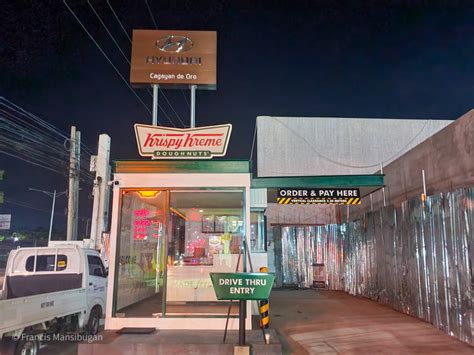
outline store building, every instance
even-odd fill
[[[341,178],[337,176],[316,177],[252,178],[250,162],[222,160],[196,161],[171,161],[115,161],[113,183],[113,198],[110,246],[109,280],[105,329],[119,329],[125,327],[153,327],[163,329],[224,329],[229,302],[216,300],[209,274],[213,272],[258,271],[260,267],[268,265],[267,253],[268,245],[264,213],[270,196],[279,185],[291,188],[331,186],[349,187],[358,186],[366,194],[383,186],[383,177],[379,175],[364,175]],[[237,308],[237,303],[231,311],[229,329],[238,329]],[[248,301],[246,326],[251,329],[251,316],[253,305]],[[242,247],[244,239],[248,247],[250,258],[243,258]]]
[[[250,270],[250,263],[240,255],[242,242],[245,237],[253,255],[252,259],[254,267],[267,265],[264,241],[263,203],[254,197],[255,211],[251,211],[250,187],[251,183],[250,165],[248,161],[119,161],[115,162],[113,203],[110,246],[111,261],[105,329],[119,329],[123,327],[154,327],[162,329],[224,329],[228,302],[217,302],[209,275],[210,272],[230,272]],[[232,308],[229,329],[238,328],[237,307]],[[251,316],[246,320],[250,328]]]

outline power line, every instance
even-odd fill
[[[189,109],[190,105],[189,102],[184,92],[184,90],[180,89],[182,90],[180,90],[183,96],[188,107]]]
[[[98,43],[84,25],[80,20],[72,9],[67,3],[66,0],[63,0],[63,2],[73,16],[80,25],[84,31],[93,42],[112,67],[113,67],[116,72],[122,80],[130,90],[141,103],[150,114],[151,115],[152,113],[148,107],[133,89],[126,79],[123,76],[118,69],[102,49]]]
[[[22,201],[14,200],[7,198],[4,199],[5,204],[9,204],[14,205],[39,211],[48,213],[49,215],[51,212],[51,210],[42,209],[28,203]],[[79,219],[83,221],[87,221],[89,218],[81,216],[78,216]],[[65,218],[65,214],[58,212],[54,212],[54,215],[60,216],[64,216]]]
[[[0,97],[0,106],[6,109],[0,108],[0,153],[19,159],[31,164],[63,175],[67,175],[67,169],[69,162],[69,154],[68,149],[64,147],[63,142],[66,135],[57,128],[8,100],[4,98]],[[86,161],[87,157],[87,152],[82,160],[79,169],[80,179],[89,183],[93,180],[94,176],[89,172],[89,168]]]
[[[109,1],[110,0],[106,0],[107,3],[109,7],[115,18],[120,25],[124,33],[128,39],[131,44],[132,41],[126,30],[117,15]]]
[[[147,0],[145,0],[146,5],[149,13],[154,25],[155,29],[157,29],[157,25],[155,21],[155,19],[153,15]]]
[[[180,116],[176,111],[169,101],[167,97],[162,89],[160,89],[161,92],[166,101],[179,120],[183,126],[184,128],[185,126],[185,125]],[[156,22],[150,7],[147,0],[145,0],[146,5],[149,13],[154,25],[155,29],[158,29]],[[183,90],[181,88],[181,92],[184,94]]]
[[[91,3],[89,0],[87,2],[95,15],[99,21],[106,31],[109,36],[112,40],[115,45],[122,55],[127,62],[129,65],[130,63],[130,61],[123,51],[118,43],[115,39],[115,38],[110,31]]]
[[[123,57],[128,64],[131,65],[130,61],[123,51],[121,47],[117,41],[114,36],[96,10],[90,1],[88,0],[88,4],[96,17],[99,21],[102,26],[106,31],[109,37],[110,37],[114,44],[120,52]],[[173,127],[177,127],[176,126],[169,116],[160,105],[158,105],[161,110]],[[175,113],[180,121],[182,122],[181,118],[179,116],[169,102],[166,96],[164,96],[165,100],[167,101],[171,108]],[[149,89],[148,91],[147,89],[148,95],[153,96]],[[116,17],[119,22],[120,20]],[[109,6],[111,7],[110,3]],[[121,27],[123,27],[122,24]],[[128,34],[127,37],[128,39]]]
[[[340,162],[326,156],[320,152],[303,136],[298,132],[288,125],[281,121],[276,117],[272,117],[273,121],[274,120],[305,142],[313,152],[321,158],[330,162],[337,165],[350,168],[364,169],[376,167],[380,167],[380,162],[375,164],[367,165],[353,165]],[[383,161],[382,163],[388,162],[402,154],[405,150],[424,130],[430,121],[431,120],[427,120],[422,127],[399,151]]]

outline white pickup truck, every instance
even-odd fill
[[[13,344],[16,354],[34,354],[38,352],[40,341],[46,335],[71,334],[85,331],[89,334],[94,335],[99,331],[99,321],[105,310],[107,279],[107,272],[97,251],[73,245],[64,244],[51,247],[21,248],[10,251],[5,271],[5,278],[0,295],[0,339],[5,343]]]

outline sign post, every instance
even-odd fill
[[[275,277],[273,274],[263,273],[210,273],[211,280],[218,300],[239,300],[239,345],[241,346],[245,345],[245,326],[246,304],[246,300],[268,300],[274,281]]]

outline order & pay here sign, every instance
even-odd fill
[[[278,190],[277,201],[278,204],[361,204],[360,188],[310,188],[304,189],[282,188]]]

